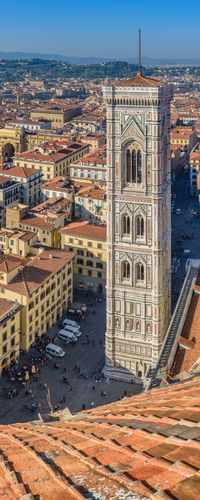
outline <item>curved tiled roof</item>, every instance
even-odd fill
[[[160,80],[148,77],[145,76],[138,72],[135,76],[128,79],[122,80],[119,82],[118,82],[116,86],[119,87],[160,87],[164,86],[164,82],[163,82]]]
[[[198,498],[200,491],[200,376],[186,382],[154,390],[76,415],[69,420],[45,424],[40,422],[0,426],[0,483],[1,499],[33,498],[51,500],[70,500],[86,498],[110,500],[119,499],[133,500],[151,498],[167,499],[172,498],[188,500]]]

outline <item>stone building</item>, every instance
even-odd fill
[[[107,228],[107,320],[106,343],[106,362],[105,371],[110,377],[127,380],[144,378],[148,369],[157,360],[170,319],[171,287],[171,223],[170,202],[171,188],[170,165],[170,138],[169,140],[171,87],[158,80],[144,77],[139,71],[136,77],[121,81],[114,86],[105,87],[104,92],[107,109],[107,207],[108,211]]]

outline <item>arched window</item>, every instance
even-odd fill
[[[133,144],[131,144],[128,148],[126,152],[126,182],[129,183],[135,183],[140,184],[142,181],[142,153],[140,149],[137,145]]]
[[[136,238],[143,238],[144,236],[144,221],[143,217],[139,214],[136,218]]]
[[[141,183],[142,179],[142,165],[141,156],[141,152],[139,149],[137,152],[137,183]]]
[[[136,151],[134,148],[132,151],[132,182],[135,183],[136,183],[137,175],[137,160]]]
[[[122,235],[125,236],[130,236],[130,217],[126,214],[125,213],[122,217]]]
[[[128,148],[127,152],[126,163],[126,182],[130,183],[131,181],[131,152]]]
[[[130,263],[127,261],[123,261],[122,266],[122,279],[125,280],[129,280],[130,278]]]
[[[144,265],[140,262],[139,261],[136,265],[136,283],[144,283]]]

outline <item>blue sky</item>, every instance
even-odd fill
[[[143,54],[152,57],[177,57],[181,58],[188,57],[194,58],[199,57],[200,35],[199,25],[200,5],[199,0],[188,1],[181,0],[78,0],[5,0],[0,2],[0,51],[18,51],[51,53],[75,56],[96,56],[120,58],[136,56],[137,32],[139,25],[142,29],[143,45]]]

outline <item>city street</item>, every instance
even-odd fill
[[[174,309],[185,277],[186,267],[187,258],[200,259],[200,218],[198,217],[199,207],[198,199],[189,195],[189,174],[185,174],[181,171],[181,175],[172,183],[172,201],[174,201],[174,208],[172,214],[172,310]],[[190,254],[184,256],[184,249],[190,251]],[[181,210],[180,216],[175,213],[177,209]],[[197,212],[197,215],[191,214],[192,211]]]
[[[31,361],[31,356],[38,359],[34,360],[35,366],[39,366],[41,371],[38,377],[37,381],[33,381],[33,377],[27,382],[25,387],[20,386],[18,382],[11,381],[9,375],[3,376],[0,380],[1,395],[0,398],[0,419],[1,423],[10,423],[16,421],[25,421],[32,420],[37,417],[37,410],[33,412],[32,405],[41,405],[41,413],[48,413],[47,394],[47,387],[50,391],[51,402],[54,408],[59,404],[59,410],[67,406],[72,413],[78,412],[84,408],[88,409],[94,406],[105,404],[142,391],[142,386],[115,381],[106,381],[101,375],[101,371],[104,365],[104,344],[105,322],[105,298],[92,293],[87,297],[85,292],[79,292],[75,295],[77,300],[88,305],[88,312],[84,321],[81,322],[81,330],[83,333],[76,344],[68,344],[55,338],[56,344],[61,346],[65,352],[65,356],[62,359],[54,358],[45,363],[42,367],[39,359],[42,355],[35,349],[31,349],[28,355],[23,355],[21,365]],[[18,395],[8,400],[7,391],[3,390],[4,387],[11,388],[17,387]],[[51,338],[55,337],[60,328],[57,324],[47,333]],[[63,376],[67,378],[67,383],[63,383]],[[32,391],[32,394],[26,396],[26,391]],[[59,369],[54,368],[54,364],[59,364]]]

